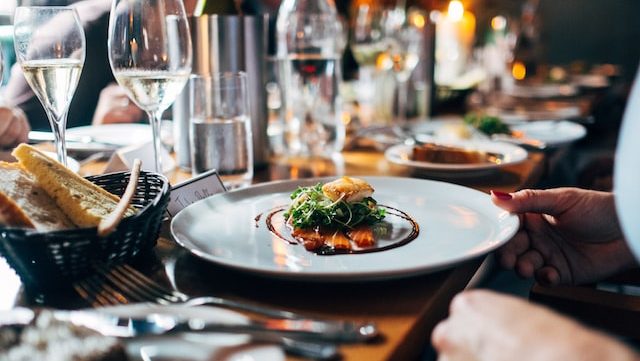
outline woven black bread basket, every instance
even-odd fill
[[[115,231],[106,237],[98,237],[96,227],[73,229],[49,232],[41,232],[25,229],[0,227],[0,253],[20,277],[26,287],[42,290],[70,288],[72,282],[92,274],[94,264],[113,265],[127,261],[142,251],[151,249],[155,246],[169,198],[170,188],[168,181],[163,175],[142,171],[131,205],[139,210],[136,214],[122,220]],[[103,175],[87,177],[88,180],[110,192],[119,196],[123,195],[129,180],[130,172],[120,172]]]

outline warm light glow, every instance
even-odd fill
[[[503,16],[496,16],[492,18],[491,22],[491,26],[494,31],[502,31],[506,28],[507,22],[506,18]]]
[[[521,62],[515,62],[512,67],[512,76],[517,80],[523,80],[526,76],[526,69],[525,65]]]
[[[352,119],[351,115],[349,111],[343,111],[341,117],[343,124],[348,125],[351,123]]]
[[[377,57],[376,62],[376,69],[381,70],[388,70],[392,68],[393,63],[389,54],[385,52],[386,53],[382,53]]]
[[[418,12],[415,12],[411,14],[410,20],[413,25],[417,28],[421,29],[424,28],[425,24],[426,24],[426,20],[424,15]]]
[[[464,7],[461,1],[457,0],[453,0],[449,2],[448,11],[448,17],[453,21],[461,21],[464,15]]]

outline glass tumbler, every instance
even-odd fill
[[[243,72],[228,72],[211,75],[194,75],[189,79],[190,102],[190,126],[191,158],[192,172],[194,176],[209,170],[215,169],[228,190],[250,185],[253,177],[253,159],[251,121],[247,85],[247,75]]]

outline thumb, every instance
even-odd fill
[[[495,191],[491,191],[492,201],[498,206],[513,213],[534,213],[547,214],[553,216],[559,215],[568,209],[570,205],[567,201],[569,190],[565,188],[558,188],[546,190],[527,189],[512,193],[507,193]]]

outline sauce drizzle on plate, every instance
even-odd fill
[[[376,237],[376,244],[372,247],[363,248],[353,247],[348,250],[335,249],[328,247],[323,247],[311,252],[321,255],[354,254],[359,254],[383,251],[402,246],[417,238],[419,231],[419,226],[415,220],[409,215],[402,211],[392,207],[383,205],[377,205],[386,209],[387,211],[385,220],[372,226]],[[301,245],[301,242],[291,235],[291,228],[287,225],[283,215],[288,206],[282,206],[269,210],[265,219],[267,227],[271,233],[280,239],[292,245]],[[257,227],[262,214],[260,214],[254,218]]]

